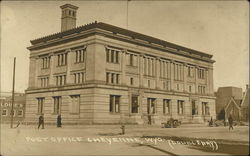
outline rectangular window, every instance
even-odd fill
[[[163,102],[163,114],[170,114],[170,99],[164,99]]]
[[[84,76],[86,75],[82,72],[77,72],[79,73],[75,73],[73,74],[74,78],[74,83],[76,84],[80,84],[84,82],[85,81]]]
[[[2,112],[2,116],[7,116],[8,112],[7,113],[7,109],[3,109]]]
[[[150,80],[148,80],[148,88],[150,88]]]
[[[196,101],[194,100],[192,100],[192,115],[198,115],[198,105]]]
[[[150,114],[155,114],[156,112],[156,99],[154,98],[148,98],[147,101],[147,113]]]
[[[199,85],[198,88],[198,93],[203,94],[205,94],[205,86]]]
[[[42,68],[45,69],[50,68],[50,61],[51,57],[49,56],[45,57],[43,57],[42,60]]]
[[[64,54],[58,54],[57,57],[57,62],[58,60],[57,65],[60,66],[67,65],[67,53],[62,53]]]
[[[71,102],[69,106],[69,113],[77,113],[78,115],[79,111],[80,107],[79,108],[80,104],[80,95],[73,95],[69,96],[71,97]]]
[[[206,102],[202,102],[202,115],[210,115],[208,103]]]
[[[197,71],[198,69],[198,78],[201,79],[205,79],[205,69],[198,68]]]
[[[189,86],[189,91],[191,94],[192,90],[192,86]]]
[[[21,117],[23,116],[23,110],[18,110],[17,113],[18,116]]]
[[[109,74],[107,71],[106,76],[106,83],[109,83],[110,72]]]
[[[130,78],[130,85],[133,85],[134,84],[133,79],[134,78]]]
[[[86,48],[82,49],[80,49],[75,51],[75,54],[76,58],[75,59],[75,63],[79,63],[84,62],[85,56],[85,54]]]
[[[129,65],[132,66],[133,66],[133,54],[130,54],[129,57]]]
[[[56,114],[60,114],[61,110],[61,104],[62,100],[61,102],[61,96],[56,96],[58,97],[53,97],[54,101],[53,113]]]
[[[177,102],[177,107],[178,105],[177,110],[178,114],[182,115],[183,114],[184,102],[185,101],[179,100]]]
[[[119,53],[120,51],[119,50],[115,50],[106,48],[106,61],[110,63],[119,63]]]
[[[119,113],[120,111],[120,96],[116,95],[110,95],[110,107],[109,111],[115,113]]]
[[[38,108],[37,112],[38,114],[42,114],[43,113],[43,109],[44,105],[43,107],[44,103],[44,99],[46,98],[37,98],[38,102]]]
[[[131,102],[131,113],[138,113],[139,112],[139,108],[138,97],[137,95],[132,95]]]
[[[43,87],[48,87],[49,85],[49,77],[43,77],[38,79],[40,79],[40,86]]]
[[[60,75],[56,76],[56,86],[61,86],[66,84],[66,75]]]
[[[107,72],[106,75],[106,83],[117,84],[119,84],[120,83],[119,78],[120,78],[120,74],[113,73]]]

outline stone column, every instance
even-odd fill
[[[143,84],[143,79],[144,67],[144,63],[143,59],[144,55],[142,54],[140,54],[139,57],[139,85],[140,87],[144,87]]]
[[[214,93],[213,82],[213,68],[209,68],[209,81],[210,79],[209,83],[210,87],[209,86],[210,90],[210,94],[213,94]]]
[[[126,85],[126,50],[122,50],[124,51],[121,51],[121,72],[122,70],[121,79],[121,83],[122,85]]]
[[[35,79],[34,87],[39,87],[39,82],[38,77],[41,70],[41,64],[40,66],[41,62],[39,58],[39,57],[36,57],[35,60],[35,77],[34,75]]]
[[[171,73],[170,80],[170,86],[171,90],[174,90],[174,60],[171,60],[170,67],[171,68],[170,75]]]
[[[183,66],[183,82],[184,80],[183,88],[184,92],[187,92],[188,91],[187,82],[187,63],[184,63]]]
[[[66,84],[71,84],[72,82],[70,73],[72,64],[73,59],[74,61],[72,54],[73,56],[73,51],[72,53],[71,49],[67,49],[66,52],[67,52],[67,56],[66,59],[68,60],[64,60],[67,62],[67,66],[66,79]]]
[[[209,77],[208,70],[206,67],[205,72],[206,87],[205,92],[206,94],[210,94],[210,90],[209,81]]]
[[[194,67],[195,71],[195,92],[197,95],[198,91],[198,68],[200,67],[196,66]]]
[[[55,85],[54,78],[53,73],[54,75],[54,67],[55,69],[54,63],[56,58],[55,55],[54,56],[52,52],[50,55],[50,71],[49,82],[49,86],[54,86]]]
[[[160,58],[158,57],[154,60],[155,62],[155,70],[154,71],[156,72],[154,72],[156,76],[156,88],[159,89],[160,89]]]

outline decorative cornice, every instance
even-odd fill
[[[82,26],[66,31],[58,33],[31,41],[32,45],[32,46],[27,48],[30,50],[34,50],[43,48],[49,46],[53,46],[58,44],[62,44],[68,42],[79,39],[80,38],[85,38],[92,35],[98,34],[103,35],[106,37],[136,44],[168,52],[183,56],[208,62],[213,63],[216,61],[211,60],[212,56],[208,54],[181,46],[165,41],[149,36],[138,33],[128,30],[111,25],[104,23],[99,22],[99,23],[95,22],[87,25]],[[145,42],[142,41],[147,41]]]

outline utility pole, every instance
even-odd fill
[[[13,109],[14,105],[14,96],[15,82],[15,71],[16,57],[14,57],[14,61],[13,72],[13,83],[12,94],[12,98],[11,113],[11,123],[10,128],[13,128],[13,117],[14,113]]]

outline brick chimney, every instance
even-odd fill
[[[59,7],[62,9],[61,24],[61,31],[64,31],[75,28],[76,26],[76,15],[78,7],[70,4],[66,4]]]

